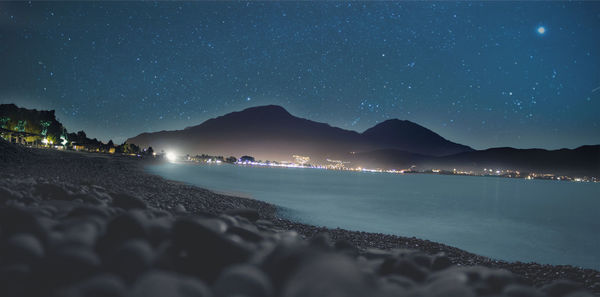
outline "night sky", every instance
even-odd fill
[[[70,131],[85,130],[89,136],[119,142],[142,132],[185,128],[226,113],[257,105],[278,104],[298,116],[361,132],[379,122],[392,118],[411,120],[437,132],[448,139],[480,149],[499,146],[557,148],[600,143],[600,2],[511,2],[482,3],[380,2],[372,3],[350,2],[239,2],[217,3],[209,2],[5,3],[0,4],[0,103],[14,103],[27,108],[56,109],[58,117]]]

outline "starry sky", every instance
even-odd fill
[[[600,143],[600,2],[368,2],[24,2],[12,3],[0,2],[0,103],[14,103],[27,108],[54,109],[69,131],[85,130],[89,136],[118,143],[141,132],[178,129],[198,124],[212,117],[258,105],[277,104],[298,116],[361,132],[385,119],[398,118],[414,121],[453,141],[481,149],[500,146],[558,148]]]

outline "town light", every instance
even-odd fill
[[[172,162],[176,161],[176,155],[172,152],[167,152],[166,155],[166,157],[168,161]]]

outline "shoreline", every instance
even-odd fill
[[[251,194],[239,195],[232,191],[221,190],[227,187],[243,192],[245,188],[236,185],[247,183],[244,176],[251,176],[260,172],[246,171],[253,167],[249,165],[238,165],[245,168],[238,168],[233,164],[223,164],[219,165],[189,162],[175,162],[171,161],[158,166],[147,166],[147,173],[157,175],[168,180],[175,179],[188,185],[204,188],[219,194],[253,199],[267,203],[273,203],[277,210],[274,219],[284,221],[286,226],[301,225],[305,228],[329,230],[341,229],[347,232],[355,232],[394,236],[404,239],[416,237],[422,241],[439,245],[445,248],[451,247],[488,260],[484,262],[521,263],[536,263],[540,265],[565,266],[571,266],[577,268],[599,270],[598,263],[595,259],[596,255],[593,250],[588,253],[583,253],[579,255],[587,255],[587,259],[577,261],[577,253],[570,253],[560,254],[561,251],[579,248],[573,242],[556,247],[554,241],[537,241],[535,249],[529,250],[528,256],[522,252],[519,257],[511,257],[510,250],[505,250],[501,253],[493,253],[480,248],[477,253],[470,250],[475,250],[478,246],[460,245],[461,242],[452,238],[428,237],[423,238],[425,233],[419,233],[417,229],[411,228],[411,222],[402,222],[403,229],[399,232],[393,228],[387,228],[390,224],[380,225],[381,227],[371,227],[367,224],[348,224],[345,220],[340,221],[306,220],[287,207],[287,202],[294,200],[294,196],[284,196],[284,191],[266,193],[271,190],[260,183],[247,189],[254,189],[255,198]],[[177,173],[176,166],[181,166],[182,170],[200,166],[205,168],[210,172],[220,166],[228,174],[223,174],[224,178],[213,179],[211,173],[205,176],[200,168],[196,171],[185,170],[186,174]],[[528,237],[503,236],[503,241],[494,241],[493,237],[490,241],[499,244],[505,244],[513,249],[518,247],[509,243],[514,240],[520,240],[527,244],[532,244]],[[588,232],[586,237],[580,236],[578,243],[595,245],[595,237]],[[547,247],[556,253],[544,253],[545,258],[541,256],[543,252],[538,253],[538,249],[543,249]],[[539,231],[553,230],[551,226],[540,227]],[[237,183],[222,182],[230,179],[240,178]],[[476,237],[470,236],[476,240],[486,241],[486,237]],[[315,215],[304,208],[304,213],[310,217]],[[256,168],[260,171],[266,172],[268,169],[261,166]],[[237,168],[245,174],[235,175]],[[281,175],[288,170],[293,168],[282,168]],[[361,172],[347,174],[354,176],[361,175]],[[344,202],[339,200],[335,202],[343,206]],[[330,214],[319,213],[321,218]],[[559,200],[563,200],[568,197],[558,196]],[[496,247],[488,242],[486,247],[492,247]],[[289,190],[285,185],[278,188]],[[463,228],[458,228],[454,231],[463,231]],[[590,230],[590,227],[581,227],[586,230]],[[421,234],[421,236],[412,236],[415,234]],[[217,186],[217,190],[210,187]],[[391,219],[387,222],[396,222]],[[221,174],[223,171],[215,171]],[[546,182],[558,182],[550,180]],[[594,195],[586,198],[594,198]],[[571,210],[571,214],[577,213]],[[503,193],[509,195],[514,193]],[[317,185],[322,188],[321,184]],[[311,234],[315,232],[307,232]]]
[[[123,156],[101,155],[102,154],[27,149],[29,156],[17,162],[0,163],[4,168],[0,174],[2,178],[24,179],[28,178],[52,180],[84,185],[96,185],[138,195],[144,199],[149,206],[173,212],[183,208],[188,212],[195,215],[202,215],[208,212],[217,215],[236,208],[249,208],[256,209],[261,219],[284,231],[295,231],[303,238],[310,240],[325,232],[332,241],[344,241],[357,248],[360,253],[367,253],[373,248],[385,250],[400,249],[413,249],[432,255],[442,252],[446,254],[452,264],[459,266],[472,266],[479,265],[491,268],[506,269],[521,277],[529,284],[539,287],[559,279],[566,279],[579,283],[590,292],[600,296],[600,271],[580,268],[568,265],[545,265],[534,263],[529,263],[498,261],[443,244],[417,238],[328,228],[309,225],[291,221],[278,216],[278,208],[274,205],[251,198],[226,195],[183,183],[169,180],[147,172],[144,168],[150,161]]]
[[[561,176],[567,178],[545,178],[535,177],[531,178],[519,176],[512,176],[488,174],[469,174],[444,172],[410,171],[403,172],[394,170],[368,169],[359,170],[351,169],[335,169],[318,167],[303,167],[266,165],[242,164],[233,163],[234,166],[243,166],[263,168],[273,168],[296,169],[305,169],[326,170],[346,172],[367,173],[395,174],[406,175],[434,175],[455,176],[472,177],[495,178],[513,179],[522,180],[535,180],[539,181],[562,182],[585,183],[600,184],[600,181],[594,176],[586,176],[582,177],[578,176]],[[204,165],[199,163],[196,161],[176,161],[173,163],[196,165]],[[555,176],[554,174],[537,174],[541,176],[548,175]]]
[[[596,295],[600,296],[600,271],[594,269],[578,267],[570,265],[563,265],[541,264],[533,262],[511,262],[494,259],[441,243],[415,237],[409,237],[380,233],[375,233],[337,228],[333,229],[321,226],[316,226],[293,221],[279,216],[280,207],[250,197],[238,196],[222,191],[214,191],[202,188],[186,183],[170,180],[149,172],[144,169],[145,164],[140,164],[139,169],[145,174],[158,177],[168,182],[181,183],[185,185],[209,191],[219,195],[250,200],[268,205],[274,208],[273,213],[260,213],[270,220],[279,228],[296,231],[307,240],[322,233],[327,233],[332,240],[344,240],[350,242],[361,249],[373,248],[386,250],[397,249],[417,249],[432,255],[442,252],[448,256],[453,264],[460,266],[469,266],[480,265],[492,268],[506,269],[528,280],[533,286],[541,286],[555,279],[564,279],[567,275],[569,280],[580,282],[587,288]],[[573,277],[595,274],[595,280],[592,284],[586,277]],[[498,177],[496,176],[475,176],[479,177]],[[591,283],[591,286],[585,286],[585,285]]]

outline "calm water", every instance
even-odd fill
[[[285,217],[309,224],[421,238],[443,243],[497,259],[552,264],[568,264],[590,268],[600,269],[600,184],[482,177],[427,175],[405,175],[301,169],[245,167],[229,165],[207,165],[165,164],[147,168],[152,172],[168,179],[180,181],[219,191],[238,193],[280,206]]]

